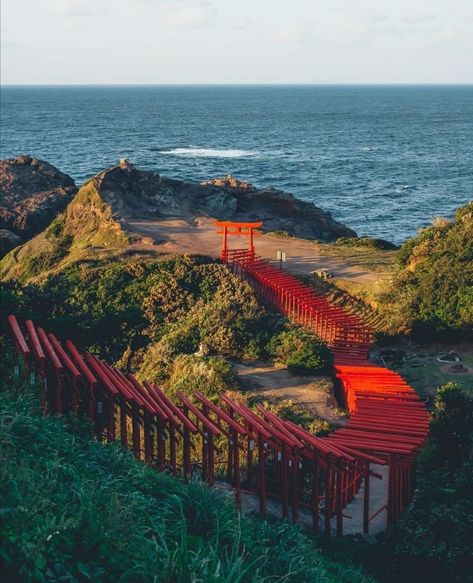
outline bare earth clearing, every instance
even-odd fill
[[[343,279],[365,284],[371,284],[389,275],[380,273],[362,265],[356,265],[357,255],[352,253],[345,256],[334,256],[329,245],[319,244],[312,241],[290,237],[283,237],[269,233],[256,238],[256,247],[258,255],[266,259],[275,260],[277,250],[285,250],[287,261],[282,267],[297,275],[307,275],[314,270],[327,269],[332,273],[334,278]],[[126,227],[134,235],[142,238],[142,243],[135,243],[133,247],[140,250],[154,250],[159,253],[173,254],[178,253],[204,254],[213,257],[219,257],[221,242],[211,219],[201,217],[187,220],[173,218],[158,220],[128,220]],[[247,248],[247,238],[243,237],[230,239],[230,247],[235,248]]]
[[[278,367],[271,364],[252,365],[237,364],[236,367],[241,381],[245,389],[274,402],[285,400],[290,400],[329,422],[333,424],[340,424],[341,416],[337,415],[337,403],[333,393],[333,382],[329,377],[321,376],[297,376],[292,374],[285,368]]]

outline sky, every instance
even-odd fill
[[[117,84],[304,83],[473,83],[473,0],[1,0],[1,79],[3,84]]]

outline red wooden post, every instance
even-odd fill
[[[313,455],[312,478],[312,512],[313,528],[317,533],[319,530],[319,466],[318,453],[314,449]]]
[[[169,438],[170,460],[170,464],[172,473],[176,475],[176,437],[174,425],[170,424],[169,427]]]
[[[391,452],[389,455],[388,486],[387,509],[387,524],[390,525],[393,521],[393,513],[394,483],[394,475],[395,471],[394,469],[395,461],[395,457]]]
[[[251,426],[247,422],[247,430],[248,434],[247,443],[247,475],[248,487],[251,488],[252,477],[253,473],[253,455],[254,441],[254,437],[251,431]]]
[[[228,227],[225,225],[223,228],[223,235],[222,256],[222,260],[226,262],[228,259],[228,248],[227,241]]]
[[[208,482],[210,486],[213,486],[215,482],[215,470],[214,459],[215,453],[214,442],[214,438],[213,434],[209,432],[207,439],[207,445],[208,451],[207,455],[208,463]]]
[[[124,396],[120,396],[120,440],[122,447],[127,448],[128,446],[127,423],[126,402]]]
[[[157,462],[158,468],[162,470],[165,468],[166,458],[166,445],[164,425],[164,421],[158,416],[156,416],[157,452]]]
[[[115,405],[113,395],[109,394],[106,402],[107,410],[107,436],[110,441],[114,441],[116,436],[115,419]]]
[[[337,536],[343,536],[343,500],[342,502],[343,494],[343,473],[340,469],[336,473],[336,492],[335,496],[337,521]]]
[[[264,439],[260,432],[258,434],[258,452],[259,474],[259,482],[258,486],[259,494],[259,510],[262,515],[266,514],[266,490],[265,467],[265,448]]]
[[[151,430],[151,414],[145,409],[144,416],[144,432],[143,430],[144,435],[143,440],[144,440],[145,462],[149,464],[152,460],[153,454],[150,436]]]
[[[331,512],[332,514],[331,505],[331,473],[330,460],[328,455],[326,461],[325,477],[324,490],[324,519],[325,523],[324,528],[326,536],[331,536]]]
[[[282,513],[283,517],[288,517],[288,469],[287,448],[286,444],[282,442],[281,461],[281,491]]]
[[[239,446],[239,439],[238,434],[236,430],[232,429],[232,433],[234,445],[233,451],[234,455],[233,463],[234,471],[234,485],[236,492],[236,499],[237,507],[241,510],[241,490],[240,469]]]
[[[140,459],[141,455],[140,446],[140,427],[138,407],[137,403],[133,402],[131,406],[132,408],[132,437],[133,451],[136,458]]]
[[[186,482],[190,478],[191,470],[190,447],[190,432],[188,427],[184,423],[183,430],[183,469],[184,479]],[[189,413],[189,409],[184,404],[183,411],[185,416],[188,417]]]
[[[292,487],[293,485],[292,494],[292,520],[295,524],[298,519],[298,486],[299,464],[299,459],[296,452],[295,448],[293,448],[293,456],[294,456],[292,472]]]

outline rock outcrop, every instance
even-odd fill
[[[313,204],[296,198],[291,194],[272,188],[259,189],[249,183],[240,181],[230,176],[199,183],[186,182],[162,176],[157,173],[139,170],[123,159],[118,166],[106,170],[96,176],[93,180],[102,198],[109,203],[115,212],[125,218],[164,217],[186,218],[200,216],[216,218],[224,220],[240,220],[245,221],[264,220],[263,232],[281,230],[295,236],[322,241],[333,241],[340,237],[357,235],[354,231],[334,220],[331,215]]]
[[[65,209],[77,190],[73,179],[48,163],[28,156],[20,156],[19,158],[0,161],[0,242],[2,255],[20,243],[28,240],[47,227],[56,216]]]
[[[203,218],[247,221],[264,220],[264,231],[284,231],[289,235],[322,241],[332,241],[340,237],[356,235],[352,230],[333,220],[329,213],[323,211],[313,204],[299,200],[292,195],[272,188],[260,189],[229,176],[202,183],[191,183],[164,177],[155,172],[141,171],[124,159],[119,164],[98,174],[83,185],[63,212],[57,215],[49,226],[32,240],[8,253],[0,265],[0,278],[7,279],[14,278],[26,280],[44,276],[77,260],[99,258],[99,253],[118,254],[129,252],[131,245],[153,247],[177,236],[172,234],[176,220],[191,230]],[[154,234],[147,232],[146,223],[154,225]],[[60,186],[59,193],[74,186]],[[178,253],[186,246],[178,245],[174,248]],[[157,226],[162,240],[155,238]],[[157,248],[157,252],[166,252],[164,248]]]

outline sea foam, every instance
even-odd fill
[[[202,157],[225,158],[237,158],[254,156],[258,153],[251,151],[236,149],[216,149],[192,147],[188,147],[186,148],[177,148],[170,150],[160,152],[163,154],[188,157]]]

